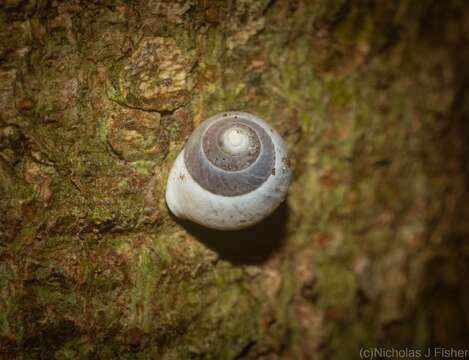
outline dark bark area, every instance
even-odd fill
[[[356,359],[361,348],[380,347],[421,350],[433,347],[467,349],[469,334],[469,215],[468,202],[469,80],[469,5],[466,1],[252,0],[106,1],[0,0],[0,359]],[[219,233],[176,220],[167,210],[163,194],[170,167],[193,129],[210,115],[227,109],[256,113],[275,127],[288,143],[294,175],[287,202],[262,224],[243,232]]]

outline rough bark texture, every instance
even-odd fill
[[[431,345],[467,347],[469,316],[469,261],[468,154],[469,10],[466,1],[249,0],[111,1],[2,0],[0,16],[0,358],[17,359],[355,359],[361,347],[376,346],[423,348]],[[254,112],[273,124],[288,142],[294,175],[287,203],[262,225],[244,232],[218,233],[176,221],[167,210],[163,196],[169,168],[190,133],[203,119],[224,109]]]

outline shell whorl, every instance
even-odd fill
[[[214,116],[205,121],[190,137],[185,147],[184,154],[184,162],[189,173],[192,177],[201,187],[214,194],[225,196],[236,196],[246,194],[256,189],[264,183],[272,173],[275,166],[275,150],[274,145],[267,131],[267,125],[261,120],[250,114],[238,112],[226,112]],[[232,144],[226,144],[227,139],[231,139]]]

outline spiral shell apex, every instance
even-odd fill
[[[166,201],[171,212],[177,217],[190,220],[202,225],[219,230],[233,230],[240,229],[256,224],[272,213],[285,198],[291,177],[291,171],[288,163],[286,147],[278,133],[264,121],[254,115],[243,112],[225,112],[213,116],[206,120],[195,130],[178,156],[169,175],[166,191]]]

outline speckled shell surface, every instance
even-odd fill
[[[226,196],[236,196],[251,192],[267,180],[275,166],[275,155],[274,146],[265,123],[261,123],[259,119],[250,114],[226,112],[214,116],[203,122],[190,137],[184,148],[184,162],[192,178],[202,187],[211,193]],[[249,135],[251,145],[250,150],[244,156],[231,156],[223,151],[217,142],[222,132],[231,127],[243,127]]]
[[[216,115],[203,122],[194,132],[177,158],[169,175],[166,191],[166,201],[171,212],[177,217],[190,220],[213,229],[224,230],[232,230],[241,229],[256,224],[272,213],[285,198],[291,177],[291,172],[288,162],[286,146],[276,131],[262,120],[252,114],[241,112],[225,112]],[[246,164],[241,158],[232,163],[229,158],[225,164],[216,161],[217,155],[204,150],[204,135],[213,136],[216,131],[233,121],[253,131],[253,145],[259,143],[259,147],[253,146]]]

